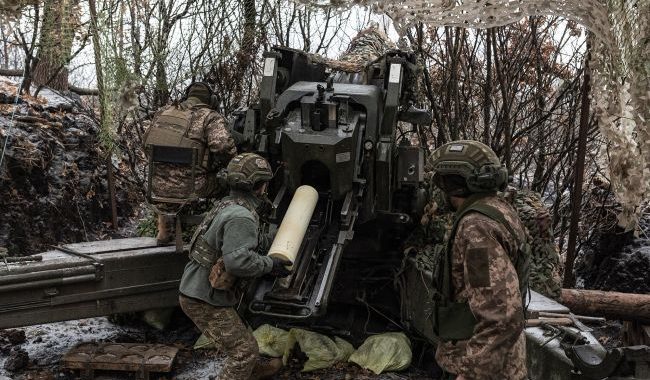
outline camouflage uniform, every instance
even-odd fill
[[[214,341],[227,357],[217,379],[232,380],[246,379],[250,378],[259,355],[257,341],[232,307],[215,307],[206,303],[186,297],[180,296],[179,300],[182,310],[188,315],[203,334]]]
[[[193,140],[204,142],[207,147],[205,157],[196,172],[194,186],[199,197],[212,197],[217,189],[214,175],[219,169],[224,167],[227,163],[236,153],[235,143],[227,128],[225,118],[217,112],[210,109],[197,98],[191,97],[178,105],[171,105],[158,112],[153,121],[152,125],[157,125],[157,118],[168,109],[176,107],[191,113],[191,122],[186,136]],[[190,192],[191,170],[172,164],[158,164],[152,179],[152,191],[155,196],[173,198],[185,198]],[[167,206],[159,205],[164,208]]]
[[[460,220],[452,247],[451,277],[453,292],[453,301],[458,302],[467,302],[477,322],[474,328],[473,336],[467,340],[441,342],[437,348],[436,359],[440,366],[448,372],[475,380],[515,380],[526,379],[527,374],[525,354],[524,319],[521,294],[516,270],[512,263],[518,251],[517,242],[508,230],[498,222],[478,212],[470,212]],[[495,195],[480,199],[482,202],[499,210],[522,239],[525,235],[523,227],[512,207]]]
[[[258,354],[258,346],[252,334],[239,317],[233,307],[238,301],[244,287],[242,283],[230,290],[221,290],[212,288],[209,282],[210,270],[193,259],[186,265],[180,284],[180,304],[186,314],[206,336],[212,338],[221,348],[226,357],[222,370],[217,379],[226,380],[248,380],[257,362]],[[271,272],[273,265],[272,258],[258,254],[259,230],[258,216],[255,211],[261,201],[250,192],[231,191],[231,195],[218,202],[214,207],[222,207],[211,222],[203,237],[210,246],[217,247],[223,259],[227,272],[238,278],[258,277]]]
[[[525,228],[530,246],[532,250],[531,255],[529,285],[531,289],[550,298],[559,299],[562,282],[563,268],[554,239],[552,228],[552,216],[544,205],[539,194],[533,191],[518,189],[510,187],[502,196],[514,207]],[[428,264],[422,267],[435,272],[436,264],[439,260],[439,254],[443,249],[453,222],[453,212],[447,204],[444,193],[431,180],[431,173],[427,173],[425,183],[430,199],[424,210],[420,225],[406,245],[416,248],[419,252],[417,260]]]

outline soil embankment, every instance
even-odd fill
[[[624,232],[615,228],[607,231],[595,231],[592,239],[584,248],[582,254],[576,264],[576,273],[584,280],[584,289],[592,289],[614,291],[626,293],[650,294],[650,246],[650,205],[640,221],[639,236],[635,237],[633,231]]]
[[[16,84],[0,79],[0,134],[3,144],[8,136],[0,173],[0,195],[2,206],[0,210],[0,246],[8,249],[10,255],[20,256],[41,252],[56,244],[102,239],[110,236],[113,232],[110,225],[111,216],[106,159],[106,152],[100,148],[100,129],[94,114],[78,96],[61,96],[46,89],[42,90],[38,98],[23,94],[16,99]],[[116,198],[118,214],[121,218],[130,217],[138,203],[139,191],[118,178],[116,184]]]

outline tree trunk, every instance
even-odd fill
[[[602,316],[614,319],[631,320],[637,320],[646,322],[650,321],[650,295],[588,290],[562,289],[561,299],[561,303],[570,308],[573,313],[585,315]]]
[[[483,141],[487,146],[491,146],[490,135],[490,114],[492,86],[491,78],[492,74],[491,51],[490,29],[486,29],[486,41],[485,45],[486,57],[486,75],[484,89],[483,111],[484,121]]]
[[[45,0],[44,5],[44,17],[38,44],[38,50],[33,69],[32,82],[38,86],[46,86],[59,91],[68,90],[68,71],[66,67],[69,62],[72,46],[76,22],[74,11],[76,0]]]

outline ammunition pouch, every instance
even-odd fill
[[[212,287],[213,288],[219,290],[228,290],[232,289],[235,285],[237,281],[237,277],[230,274],[226,271],[225,264],[223,259],[221,256],[212,267],[210,271],[209,277],[209,281]]]
[[[151,146],[162,146],[170,148],[174,148],[197,149],[197,162],[199,165],[204,161],[205,145],[201,142],[187,137],[186,134],[177,130],[161,128],[162,127],[153,127],[147,134],[145,138],[145,147],[149,148]]]
[[[435,314],[437,331],[436,333],[442,341],[457,341],[469,339],[473,334],[474,328],[477,322],[467,302],[449,302],[444,306],[436,306],[436,316]]]
[[[187,109],[182,105],[178,107],[172,107],[162,112],[156,119],[156,124],[151,128],[147,132],[144,140],[145,146],[154,145],[172,147],[197,149],[198,153],[197,160],[199,164],[203,163],[206,146],[205,142],[200,140],[189,138],[188,135],[192,122],[195,117],[193,109]]]
[[[190,253],[190,258],[199,264],[206,269],[210,270],[216,262],[221,256],[221,252],[213,247],[201,236],[199,236],[192,247]]]
[[[205,142],[197,139],[188,138],[188,134],[194,115],[194,111],[174,107],[162,112],[156,119],[155,124],[146,133],[144,139],[145,150],[149,159],[148,166],[148,179],[147,198],[150,202],[177,203],[183,203],[196,199],[197,195],[195,187],[195,180],[197,172],[205,162],[206,146]],[[157,164],[171,164],[185,167],[191,171],[191,183],[188,187],[189,191],[183,198],[169,198],[157,197],[152,194],[152,178],[155,174]]]
[[[209,270],[209,275],[208,279],[212,288],[225,291],[233,288],[237,282],[237,278],[226,271],[225,264],[220,251],[214,248],[201,236],[196,239],[189,256],[189,257],[203,267]]]

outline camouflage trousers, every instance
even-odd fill
[[[249,380],[259,357],[258,345],[252,333],[242,321],[233,307],[218,307],[180,295],[179,299],[180,305],[185,314],[190,318],[205,336],[213,340],[226,357],[221,371],[215,379],[220,380]]]

